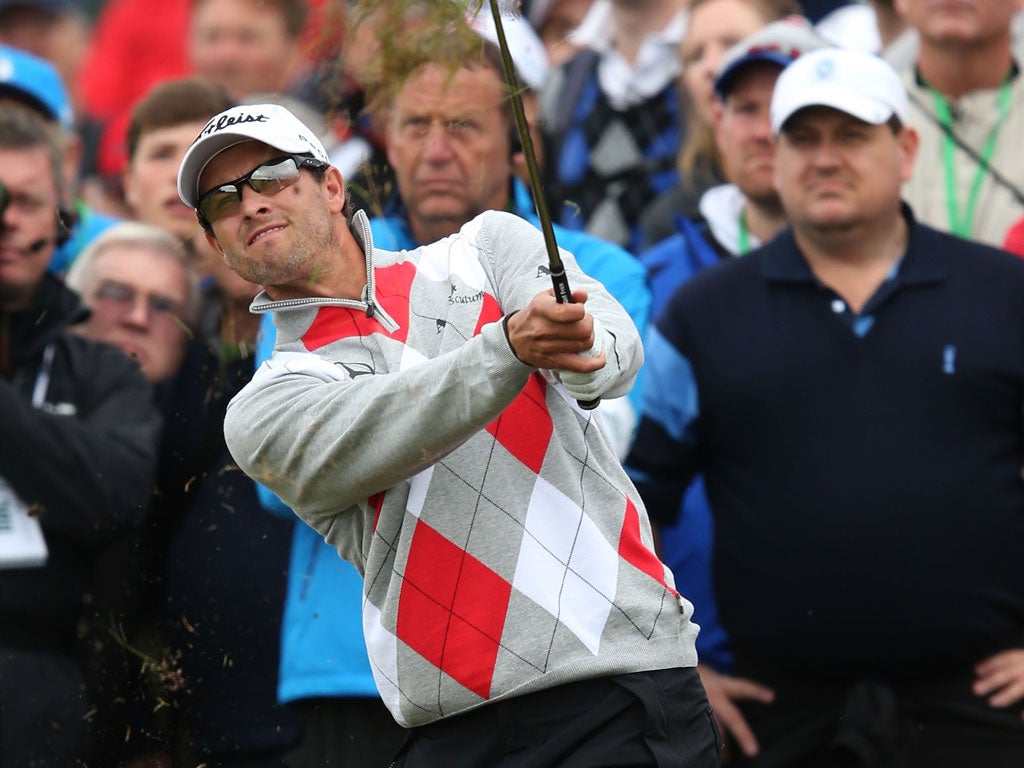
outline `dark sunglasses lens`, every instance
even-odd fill
[[[299,177],[299,170],[293,158],[287,158],[273,165],[263,165],[255,169],[250,175],[248,180],[251,186],[259,193],[268,192],[273,193],[295,183]]]
[[[10,201],[10,196],[8,188],[0,181],[0,216],[2,216],[6,209]]]
[[[299,166],[293,158],[287,157],[275,163],[261,165],[239,180],[226,184],[207,193],[199,203],[199,209],[209,223],[238,212],[241,200],[241,184],[247,184],[259,194],[273,194],[297,182],[299,178]]]
[[[231,184],[212,190],[201,200],[199,208],[206,220],[212,223],[237,211],[240,201],[240,193],[237,185]]]

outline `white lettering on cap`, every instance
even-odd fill
[[[206,136],[232,126],[245,123],[268,122],[270,118],[263,114],[253,114],[241,113],[237,115],[222,115],[218,118],[207,123],[199,136]]]

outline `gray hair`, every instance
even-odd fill
[[[126,246],[149,249],[166,255],[179,263],[184,270],[187,278],[188,292],[184,308],[185,316],[181,319],[190,327],[195,327],[198,318],[201,295],[198,275],[192,267],[188,254],[183,244],[175,237],[161,228],[143,222],[128,221],[117,224],[105,230],[90,242],[76,258],[66,276],[65,283],[82,296],[93,286],[96,259],[103,253],[115,246]]]
[[[0,111],[0,148],[7,150],[25,150],[41,148],[46,151],[52,169],[53,181],[57,194],[57,205],[60,205],[64,197],[63,149],[45,120],[36,112],[28,107],[16,103],[4,103]]]

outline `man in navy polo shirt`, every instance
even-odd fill
[[[776,140],[775,181],[792,227],[760,250],[706,270],[676,292],[649,338],[644,413],[628,465],[652,516],[671,521],[692,473],[703,471],[715,519],[714,580],[721,620],[734,642],[736,678],[704,676],[710,701],[738,748],[733,765],[767,767],[867,766],[1007,768],[1024,764],[1024,419],[1024,263],[1002,252],[918,225],[900,197],[901,184],[911,175],[918,137],[906,124],[907,96],[899,77],[880,59],[858,52],[825,49],[801,56],[778,79],[770,110]],[[743,679],[767,685],[775,695],[744,698]]]

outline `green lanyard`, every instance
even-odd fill
[[[954,156],[956,143],[952,136],[952,113],[948,102],[938,91],[932,90],[937,115],[945,131],[943,146],[943,155],[948,212],[951,231],[955,234],[967,238],[971,237],[979,191],[995,148],[999,132],[1009,112],[1010,100],[1010,82],[1005,82],[1000,86],[997,119],[986,141],[981,154],[982,161],[977,168],[969,193],[965,209],[961,219],[956,193],[956,173]]]
[[[746,222],[746,210],[744,206],[739,215],[738,220],[739,235],[738,238],[738,255],[745,255],[749,249],[749,231]]]

